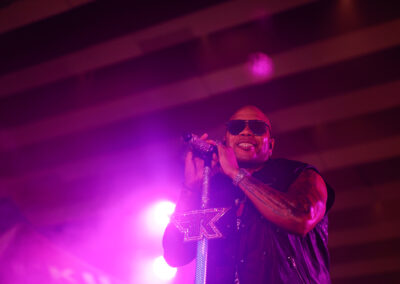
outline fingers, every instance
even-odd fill
[[[204,167],[204,159],[197,157],[193,151],[189,150],[186,154],[185,159],[185,184],[189,187],[196,186],[196,184],[200,184],[203,177]],[[212,169],[213,168],[217,167],[219,162],[217,154],[213,153],[211,164]],[[216,142],[213,140],[207,139],[209,134],[205,133],[199,137],[204,141],[213,145],[216,145]]]
[[[209,139],[207,140],[206,141],[206,142],[215,146],[217,146],[217,145],[216,141]]]
[[[208,138],[208,134],[206,133],[205,133],[199,137],[201,138],[199,139],[206,141],[208,143],[216,146],[217,144],[217,142],[216,141],[211,139],[206,139]]]
[[[185,183],[188,184],[193,180],[193,176],[195,175],[195,166],[193,162],[193,152],[189,151],[190,152],[187,152],[185,159],[185,166],[184,170],[185,178]]]
[[[211,162],[211,166],[212,168],[216,167],[219,163],[219,161],[218,157],[214,152],[213,154],[212,160]]]
[[[196,169],[196,171],[201,172],[202,172],[202,171],[204,167],[204,160],[200,158],[196,157],[194,158],[194,162]]]
[[[219,152],[222,150],[226,150],[231,149],[231,147],[223,144],[224,143],[222,143],[218,141],[216,144],[217,147]]]
[[[225,149],[224,145],[220,144],[217,144],[218,153],[219,153],[220,155],[221,151]]]
[[[205,133],[199,137],[201,138],[199,139],[206,140],[208,138],[208,134],[206,133]]]
[[[193,158],[193,153],[192,151],[188,151],[186,154],[185,159],[185,164],[187,164],[191,162]]]
[[[186,167],[190,167],[191,170],[196,171],[201,171],[204,167],[204,162],[201,158],[195,157],[192,151],[188,151],[185,158],[185,165]]]
[[[212,158],[213,161],[218,161],[218,157],[216,153],[213,153]]]

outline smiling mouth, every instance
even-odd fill
[[[255,145],[251,143],[245,142],[241,142],[237,144],[237,147],[243,150],[247,151],[251,150],[255,148]]]

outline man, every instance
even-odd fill
[[[316,169],[309,165],[299,162],[282,159],[270,159],[274,145],[274,140],[271,136],[271,124],[266,115],[255,106],[245,106],[237,111],[227,124],[225,143],[219,144],[207,139],[207,142],[218,146],[218,156],[214,155],[213,168],[215,173],[210,182],[211,192],[210,208],[227,207],[232,208],[216,223],[224,235],[222,239],[210,240],[207,273],[207,283],[238,283],[242,284],[275,283],[330,283],[329,270],[329,256],[327,246],[327,213],[333,203],[334,195],[333,191],[324,181]],[[189,150],[185,162],[185,182],[176,211],[181,212],[199,208],[201,181],[204,163]],[[173,266],[183,265],[194,259],[196,252],[195,243],[183,242],[183,236],[171,223],[166,230],[163,241],[166,261]],[[206,140],[208,135],[204,134],[201,138]]]

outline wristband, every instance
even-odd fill
[[[240,168],[238,173],[233,180],[233,182],[234,186],[238,186],[239,183],[246,177],[250,176],[251,174],[246,170],[242,168]]]

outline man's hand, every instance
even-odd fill
[[[184,175],[185,179],[184,183],[187,188],[194,190],[201,187],[201,183],[203,178],[204,166],[204,160],[194,155],[193,151],[188,151],[185,158],[185,164]],[[199,138],[209,143],[215,145],[215,141],[211,140],[207,140],[209,134],[205,133]],[[213,154],[213,159],[211,165],[212,169],[216,169],[215,168],[218,162],[217,154]]]
[[[224,174],[234,179],[238,173],[239,172],[239,168],[238,164],[233,148],[224,145],[218,142],[217,147],[218,147],[219,161],[221,168]]]

